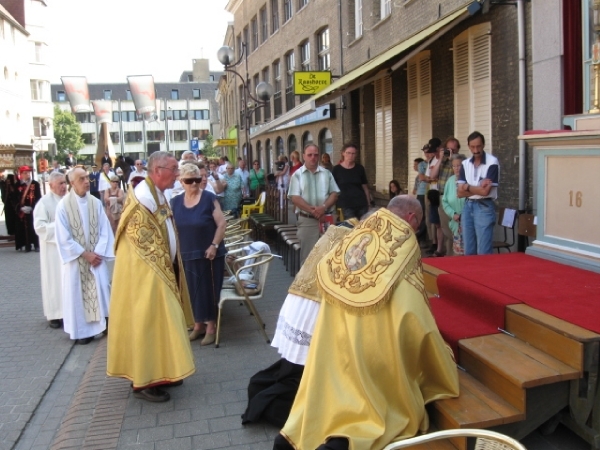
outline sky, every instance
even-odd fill
[[[47,2],[49,19],[48,39],[53,83],[60,83],[60,76],[86,76],[89,83],[125,82],[128,75],[153,75],[156,82],[176,82],[183,71],[192,69],[192,58],[209,58],[210,70],[218,71],[223,68],[216,58],[217,51],[223,44],[228,22],[233,20],[233,16],[224,10],[228,0],[104,0],[98,2],[85,0],[52,0]]]

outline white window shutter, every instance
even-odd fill
[[[491,23],[484,23],[470,28],[455,38],[453,42],[454,78],[454,110],[455,136],[461,141],[465,142],[468,135],[475,130],[480,132],[486,137],[486,150],[492,152],[491,99],[491,41],[490,37]]]
[[[490,36],[485,30],[481,30],[486,34],[475,35],[471,37],[472,59],[471,68],[472,66],[473,126],[473,131],[477,130],[485,136],[486,140],[486,151],[492,152],[491,104],[491,43]]]
[[[408,74],[408,145],[409,149],[407,166],[408,176],[408,180],[414,179],[415,174],[413,168],[413,160],[419,157],[423,157],[422,150],[423,145],[432,137],[432,106],[431,83],[430,52],[426,51],[420,53],[408,62],[407,66]]]
[[[381,192],[387,191],[389,181],[391,181],[393,172],[392,161],[392,149],[393,145],[392,136],[392,86],[390,77],[387,76],[374,81],[375,94],[375,122],[376,170],[376,189]]]
[[[407,68],[408,82],[408,148],[409,146],[407,168],[409,172],[408,180],[411,180],[412,170],[412,161],[421,156],[420,154],[423,143],[421,140],[419,124],[419,108],[418,73],[416,60],[410,60]]]
[[[420,135],[421,149],[423,144],[429,141],[432,137],[432,104],[431,81],[430,57],[429,52],[424,52],[422,58],[419,62],[419,113]]]
[[[468,30],[455,39],[453,44],[454,76],[454,136],[460,141],[466,143],[466,138],[471,132],[471,101],[469,77],[469,53]]]
[[[382,105],[383,101],[382,89],[383,79],[379,79],[374,81],[375,99],[375,142],[376,164],[376,190],[379,190],[382,183],[381,177],[382,178],[384,171],[384,113]]]
[[[393,130],[392,91],[392,85],[391,76],[383,77],[383,95],[384,101],[385,121],[384,126],[385,130],[384,171],[384,176],[383,185],[380,191],[387,192],[389,188],[389,183],[393,178]]]

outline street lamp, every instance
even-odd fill
[[[250,80],[248,72],[248,58],[247,43],[241,42],[241,54],[238,60],[233,63],[235,56],[234,50],[230,47],[226,46],[221,47],[217,53],[218,60],[223,64],[225,72],[229,72],[235,74],[241,81],[243,89],[242,92],[243,97],[242,102],[245,108],[244,115],[244,121],[245,139],[247,151],[247,157],[250,162],[253,159],[252,154],[252,148],[250,142],[249,131],[250,117],[256,110],[267,105],[274,92],[273,87],[268,83],[264,81],[257,84],[254,96],[250,90]],[[245,78],[234,68],[240,64],[244,59],[245,67]]]

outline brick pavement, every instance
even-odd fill
[[[0,248],[0,376],[3,382],[0,386],[0,449],[31,450],[76,448],[95,449],[143,450],[182,449],[239,449],[262,450],[271,449],[277,428],[264,424],[242,426],[240,416],[245,408],[247,399],[246,390],[249,377],[257,371],[266,367],[279,358],[276,351],[265,343],[246,309],[232,302],[225,307],[221,348],[201,347],[198,341],[192,343],[198,371],[180,387],[171,389],[172,401],[161,404],[151,404],[131,396],[128,381],[107,378],[105,374],[106,354],[106,339],[97,339],[88,346],[74,346],[63,331],[50,329],[43,318],[39,282],[39,255],[35,253],[18,253],[8,248]],[[267,326],[267,333],[272,336],[279,309],[291,280],[279,260],[273,262],[265,297],[257,306]],[[523,441],[529,450],[582,450],[590,447],[568,430],[561,427],[547,438],[535,432]],[[0,221],[0,234],[4,228]]]
[[[11,449],[18,440],[41,400],[50,387],[56,375],[73,347],[73,343],[63,331],[50,328],[43,315],[39,277],[39,254],[34,252],[29,253],[15,252],[14,247],[0,248],[0,381],[0,449]],[[0,234],[6,233],[3,220],[0,224]]]

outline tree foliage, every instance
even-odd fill
[[[202,150],[203,155],[210,159],[214,158],[218,158],[220,156],[217,151],[217,149],[213,147],[214,139],[212,135],[213,134],[208,134],[204,143]]]
[[[54,135],[56,142],[57,152],[56,159],[59,161],[64,161],[70,151],[77,158],[78,151],[85,146],[82,136],[82,130],[74,115],[69,111],[63,111],[55,104],[54,111]]]

